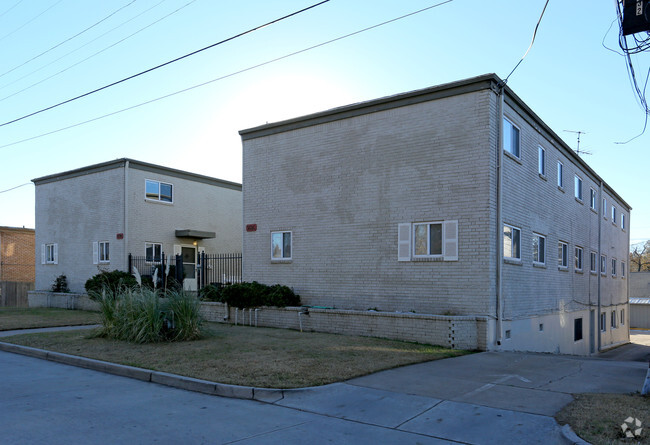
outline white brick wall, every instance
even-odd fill
[[[145,256],[145,242],[161,242],[166,255],[173,255],[173,245],[192,245],[193,239],[176,238],[175,229],[191,229],[216,233],[216,238],[197,240],[198,247],[204,247],[207,253],[233,253],[241,251],[242,229],[242,202],[240,190],[216,185],[217,180],[184,173],[132,161],[126,177],[128,206],[126,218],[124,202],[125,173],[124,162],[111,163],[108,169],[91,169],[83,174],[64,175],[58,181],[36,180],[36,290],[50,290],[56,276],[66,274],[71,292],[84,292],[85,281],[102,270],[127,270],[128,255]],[[173,184],[173,205],[145,200],[145,178]],[[108,241],[110,246],[110,263],[93,265],[92,241]],[[58,264],[41,264],[41,245],[51,243],[58,243]],[[124,239],[117,239],[117,234],[124,234]]]
[[[481,315],[493,320],[497,314],[497,268],[502,229],[497,222],[497,180],[500,130],[499,97],[493,90],[498,79],[487,76],[466,82],[460,90],[456,84],[355,105],[294,120],[243,131],[244,224],[257,224],[257,231],[244,233],[244,279],[292,286],[306,304],[360,310],[411,311],[436,314]],[[590,187],[600,191],[601,179],[522,102],[507,88],[504,113],[521,131],[521,157],[517,160],[504,154],[502,170],[502,222],[521,228],[521,263],[502,265],[503,324],[517,323],[508,347],[527,349],[542,318],[551,316],[562,329],[544,330],[543,350],[584,353],[584,346],[573,344],[573,324],[561,323],[581,314],[589,336],[589,309],[597,310],[599,287],[602,310],[608,314],[627,305],[627,279],[621,278],[621,259],[627,264],[628,231],[620,228],[620,214],[625,212],[627,228],[631,222],[628,207],[606,184],[602,184],[607,203],[607,220],[589,208]],[[459,261],[397,262],[397,224],[454,219],[459,222]],[[291,262],[275,263],[270,260],[270,231],[290,229],[293,233],[293,257]],[[532,232],[546,236],[546,264],[542,267],[532,266]],[[590,274],[590,251],[607,254],[607,275]],[[557,252],[559,239],[569,244],[569,268],[558,270]],[[603,345],[624,341],[627,329],[601,336]],[[538,175],[538,144],[546,150],[546,177]],[[574,199],[574,176],[577,172],[583,181],[583,203]],[[583,272],[574,271],[574,246],[583,247]],[[564,164],[564,188],[557,189],[557,160]],[[488,347],[496,346],[496,324],[491,323],[487,341]],[[611,257],[618,258],[618,276],[611,277]],[[618,225],[611,224],[611,204],[617,206]]]

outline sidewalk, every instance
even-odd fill
[[[572,393],[627,393],[641,390],[649,364],[642,362],[529,353],[505,353],[487,352],[402,367],[322,387],[287,390],[239,387],[135,368],[0,343],[0,349],[176,387],[215,395],[255,400],[304,412],[441,439],[469,443],[572,443],[563,434],[553,415],[573,400]]]

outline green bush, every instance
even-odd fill
[[[215,285],[211,284],[205,286],[199,290],[198,295],[201,300],[217,302],[221,302],[222,300],[221,290],[224,289],[220,286]]]
[[[59,275],[55,280],[50,291],[60,293],[65,293],[69,292],[69,289],[66,275]]]
[[[166,341],[179,341],[196,339],[202,335],[202,319],[199,313],[199,300],[192,295],[182,292],[168,292],[168,298],[161,298],[156,291],[149,289],[126,289],[118,293],[114,293],[105,288],[98,296],[102,318],[102,328],[97,336],[136,343],[148,343]]]
[[[220,301],[241,309],[262,306],[274,306],[278,307],[295,306],[300,305],[300,297],[289,288],[278,284],[270,286],[254,282],[245,282],[229,285],[221,289],[217,295],[217,299],[212,301]]]
[[[117,270],[112,271],[103,271],[97,274],[86,281],[85,286],[86,291],[91,299],[98,300],[103,290],[107,290],[109,295],[114,295],[127,290],[136,288],[138,284],[135,278],[130,273]]]

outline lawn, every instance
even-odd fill
[[[19,329],[48,327],[78,325],[83,325],[96,324],[100,323],[100,315],[96,312],[47,308],[24,308],[0,307],[0,331]]]
[[[638,394],[577,394],[574,401],[568,405],[555,416],[560,424],[568,423],[581,438],[595,445],[650,443],[650,397],[645,397]],[[629,417],[641,420],[641,435],[633,438],[625,438],[622,426]]]
[[[171,343],[137,344],[92,337],[92,331],[76,331],[34,334],[25,334],[4,338],[3,341],[117,363],[193,377],[228,384],[275,388],[292,388],[321,385],[344,380],[399,366],[462,355],[469,352],[421,344],[365,337],[359,337],[268,328],[258,328],[215,323],[205,323],[207,336],[200,340]]]

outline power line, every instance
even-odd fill
[[[184,55],[164,63],[127,77],[120,80],[80,95],[56,104],[0,124],[0,128],[38,114],[55,108],[90,95],[109,88],[161,68],[199,53],[248,34],[286,19],[321,5],[331,0],[324,0],[320,2],[266,23],[255,27],[243,32],[200,49]]]
[[[300,54],[365,32],[432,9],[454,1],[455,0],[447,0],[422,9],[380,23],[312,46],[269,60],[211,80],[180,90],[122,109],[109,113],[84,121],[44,133],[0,146],[0,149],[5,148],[44,137],[90,123],[146,105],[184,93],[245,72]]]
[[[64,0],[59,0],[54,4],[47,8],[43,11],[22,25],[0,38],[0,42],[1,41],[12,35],[32,22],[56,6]]]
[[[30,181],[29,183],[25,183],[8,189],[0,191],[0,193],[3,193],[11,191],[25,186],[33,184]]]
[[[0,18],[7,14],[8,13],[20,4],[24,0],[18,0],[14,5],[10,7],[2,13],[0,14]]]
[[[114,11],[110,14],[97,22],[74,35],[68,38],[46,50],[9,70],[1,74],[0,73],[0,78],[31,62],[73,39],[79,36],[88,31],[94,27],[100,24],[120,11],[125,8],[133,4],[137,0],[131,0],[131,2],[121,7]]]
[[[617,16],[619,23],[619,45],[626,60],[626,66],[628,73],[629,80],[634,91],[637,99],[645,114],[644,125],[642,131],[637,135],[624,142],[614,142],[615,144],[624,145],[636,139],[644,134],[647,128],[650,111],[646,97],[646,90],[650,76],[650,70],[649,68],[642,90],[637,80],[634,66],[632,62],[631,55],[640,53],[650,49],[650,34],[646,33],[646,38],[640,39],[635,35],[632,36],[634,40],[634,46],[630,47],[628,44],[627,37],[623,32],[623,14],[620,3],[615,1]]]
[[[169,17],[195,2],[197,0],[190,0],[189,2],[164,16],[127,36],[79,61],[45,78],[11,94],[7,96],[0,98],[0,102],[1,102],[36,86],[83,63],[92,58],[138,34],[143,31]],[[161,0],[160,2],[148,9],[142,13],[123,23],[88,43],[91,43],[117,28],[147,12],[161,3],[166,0]],[[86,44],[52,62],[53,63],[87,45]],[[12,84],[8,84],[0,88],[2,89]],[[42,66],[39,70],[49,65],[50,64]],[[25,76],[24,77],[17,80],[17,81],[22,80]]]
[[[529,52],[532,47],[534,43],[539,26],[543,17],[548,4],[550,0],[547,0],[545,4],[541,14],[535,27],[531,42],[528,48],[525,53],[509,74],[505,78],[502,83],[505,85],[510,77],[523,61]]]

